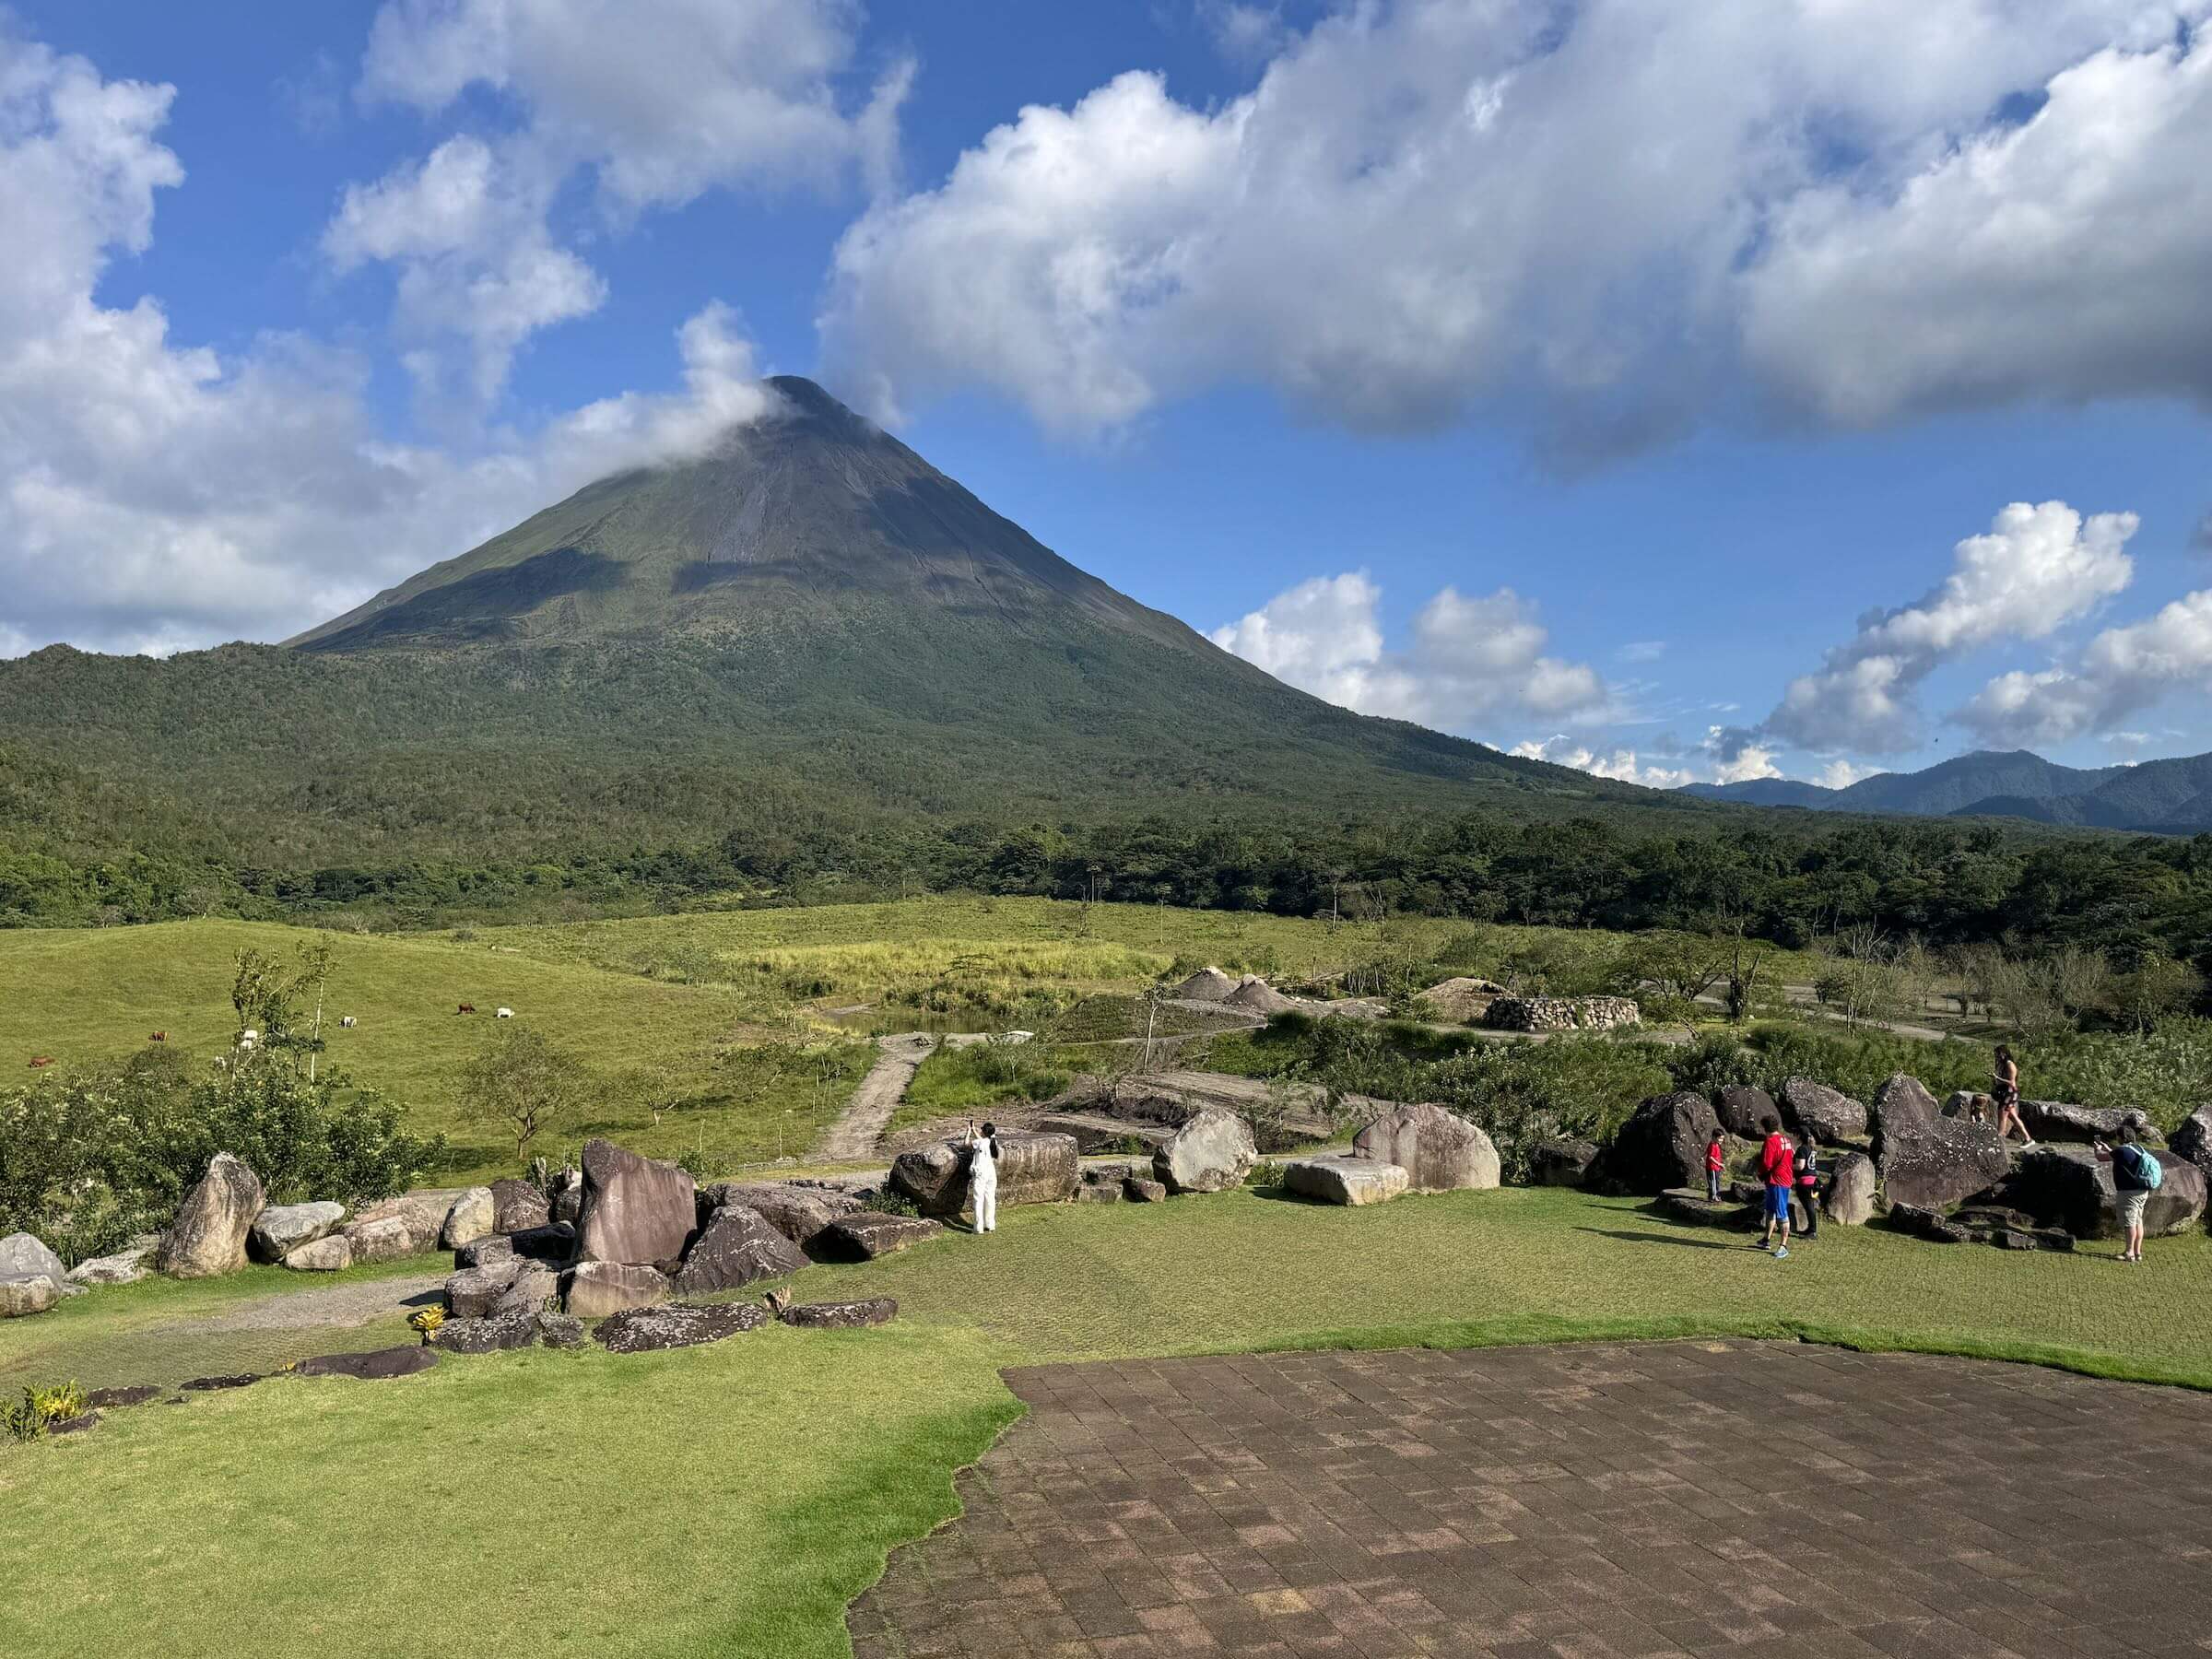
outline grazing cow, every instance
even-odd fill
[[[49,1066],[54,1064],[54,1056],[35,1056],[29,1060],[29,1067],[34,1068],[41,1068]]]
[[[260,1033],[255,1029],[245,1029],[239,1033],[238,1047],[242,1050],[253,1049],[259,1041]]]
[[[167,1041],[167,1034],[165,1030],[158,1030],[149,1034],[149,1041],[159,1043]]]
[[[347,1016],[342,1018],[340,1023],[342,1029],[351,1030],[358,1026],[358,1020],[356,1017]]]
[[[515,1018],[511,1007],[501,1006],[496,1009],[495,1018],[504,1019]]]
[[[470,1003],[460,1003],[457,1007],[457,1013],[461,1015],[472,1015],[477,1011],[474,1005]]]

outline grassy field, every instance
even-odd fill
[[[1927,1246],[1877,1230],[1830,1229],[1783,1264],[1742,1247],[1741,1235],[1676,1227],[1627,1202],[1551,1189],[1417,1198],[1370,1210],[1318,1209],[1253,1192],[1154,1206],[1017,1208],[987,1241],[956,1234],[879,1265],[806,1270],[795,1283],[806,1298],[882,1292],[901,1299],[900,1321],[882,1331],[831,1335],[771,1328],[708,1348],[635,1358],[537,1352],[446,1361],[423,1377],[374,1384],[279,1379],[234,1394],[115,1414],[90,1437],[0,1452],[0,1506],[45,1547],[22,1553],[0,1606],[0,1651],[20,1659],[159,1651],[182,1656],[295,1649],[380,1655],[418,1652],[440,1600],[490,1562],[500,1593],[467,1599],[471,1641],[641,1654],[841,1655],[841,1606],[879,1571],[884,1552],[951,1512],[950,1476],[1017,1413],[995,1371],[1011,1363],[1311,1346],[1460,1345],[1597,1336],[1784,1336],[2044,1360],[2098,1374],[2212,1386],[2211,1240],[2155,1241],[2143,1268],[2118,1265],[2107,1245],[2074,1257]],[[20,1380],[32,1342],[41,1379],[137,1380],[90,1371],[123,1352],[91,1308],[0,1327],[0,1376]],[[159,1284],[112,1306],[146,1338],[166,1305],[198,1320],[244,1291]],[[589,1535],[601,1548],[553,1547]]]

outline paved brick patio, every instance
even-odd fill
[[[859,1659],[967,1655],[1492,1655],[1499,1659],[1611,1659],[1630,1655],[1924,1655],[1931,1659],[2041,1659],[2041,1655],[2177,1655],[2212,1652],[2212,1396],[2085,1380],[2031,1368],[1774,1344],[1683,1344],[1277,1356],[1038,1368],[1007,1373],[1032,1413],[959,1480],[965,1516],[892,1558],[888,1573],[849,1614]]]

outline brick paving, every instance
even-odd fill
[[[1690,1654],[2027,1659],[2212,1653],[2212,1397],[1986,1362],[1854,1353],[1804,1345],[1727,1342],[1247,1357],[1046,1367],[1006,1373],[1031,1413],[959,1481],[965,1515],[893,1557],[887,1575],[848,1615],[858,1659],[1174,1655],[1488,1655],[1495,1659],[1599,1659]]]

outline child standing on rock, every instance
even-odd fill
[[[1706,1152],[1706,1174],[1708,1201],[1716,1204],[1720,1201],[1722,1182],[1725,1162],[1723,1131],[1717,1127],[1712,1132]]]
[[[1000,1154],[994,1124],[986,1121],[978,1131],[971,1122],[966,1146],[969,1155],[970,1194],[974,1215],[974,1230],[979,1234],[996,1230],[997,1164]]]

